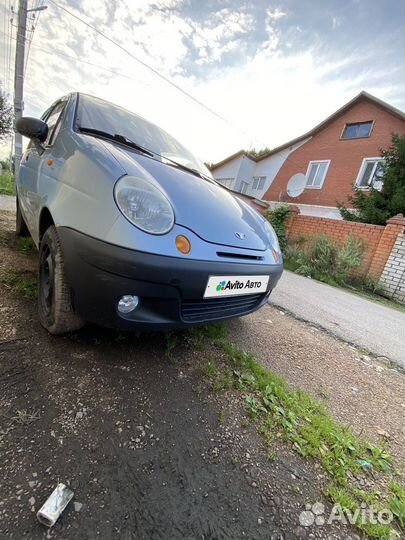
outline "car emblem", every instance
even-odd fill
[[[233,233],[235,234],[236,238],[241,239],[239,240],[244,240],[246,236],[244,233],[238,232]]]

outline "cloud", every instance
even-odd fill
[[[268,8],[266,11],[266,18],[270,21],[277,21],[287,15],[287,13],[277,6],[276,8]]]
[[[316,0],[309,5],[299,0],[286,0],[278,3],[260,0],[138,0],[58,0],[67,8],[114,39],[138,58],[229,120],[225,124],[155,75],[130,56],[51,3],[41,17],[34,36],[26,75],[25,110],[27,114],[38,115],[60,96],[76,90],[94,94],[119,104],[152,120],[177,137],[205,160],[216,161],[243,146],[276,146],[308,130],[364,88],[400,108],[405,108],[405,97],[402,90],[405,67],[403,52],[405,41],[402,25],[404,6],[394,0],[388,0],[383,4],[377,0],[360,0],[356,3]],[[3,52],[4,39],[0,35],[0,48]],[[0,52],[0,63],[5,61]]]

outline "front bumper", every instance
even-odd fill
[[[67,227],[59,227],[58,232],[61,243],[64,261],[66,279],[73,293],[73,301],[75,312],[85,320],[109,327],[127,330],[136,328],[154,330],[172,329],[237,317],[253,312],[266,302],[269,295],[281,276],[283,266],[255,263],[193,260],[185,257],[170,257],[142,252],[116,246],[93,238]],[[270,275],[269,285],[266,293],[203,300],[203,296],[209,275],[258,275]],[[140,296],[139,307],[132,313],[125,316],[117,312],[117,304],[120,297],[127,294]]]

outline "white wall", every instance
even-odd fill
[[[269,209],[272,210],[278,207],[286,204],[298,207],[302,215],[310,216],[319,217],[337,220],[342,220],[342,217],[340,213],[338,208],[334,207],[314,205],[300,204],[269,201]]]
[[[261,200],[270,186],[287,157],[298,148],[307,142],[310,137],[265,158],[256,162],[245,156],[240,156],[215,169],[213,173],[214,178],[218,179],[223,178],[236,178],[231,188],[236,191],[240,191],[241,182],[245,181],[249,183],[249,187],[246,194]],[[266,176],[266,181],[262,190],[252,190],[253,176]]]
[[[256,162],[249,158],[243,155],[240,166],[238,175],[233,189],[236,191],[240,191],[241,187],[242,181],[247,182],[250,184],[252,183],[252,177],[254,173]],[[249,188],[248,191],[246,194],[249,194]]]
[[[218,179],[225,178],[233,178],[236,180],[238,176],[240,167],[242,160],[242,156],[240,156],[230,161],[219,167],[214,170],[213,173],[214,178]],[[230,186],[230,189],[235,189],[235,182]]]
[[[288,156],[301,146],[311,139],[309,138],[302,141],[273,154],[266,158],[257,162],[252,176],[266,176],[266,181],[262,190],[253,190],[252,188],[253,180],[250,184],[250,187],[247,194],[255,197],[259,199],[262,199],[264,195],[274,180],[281,167],[284,163]]]

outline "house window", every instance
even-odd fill
[[[367,189],[373,187],[376,189],[381,189],[383,184],[383,166],[384,160],[381,158],[365,158],[362,163],[359,172],[356,182],[356,187],[363,189]]]
[[[253,182],[252,189],[255,190],[261,190],[265,187],[264,186],[266,180],[266,176],[253,176]]]
[[[318,189],[322,188],[330,162],[330,160],[326,160],[324,161],[310,161],[307,172],[306,177],[307,179],[306,188],[311,188]]]
[[[234,178],[217,178],[217,180],[220,184],[224,186],[224,187],[231,188],[232,185],[234,181]]]
[[[373,123],[372,121],[366,121],[368,122],[354,123],[350,124],[346,124],[341,137],[343,139],[352,139],[369,137],[372,129]]]
[[[247,193],[248,187],[249,186],[248,182],[243,181],[241,182],[240,193],[245,194]]]

